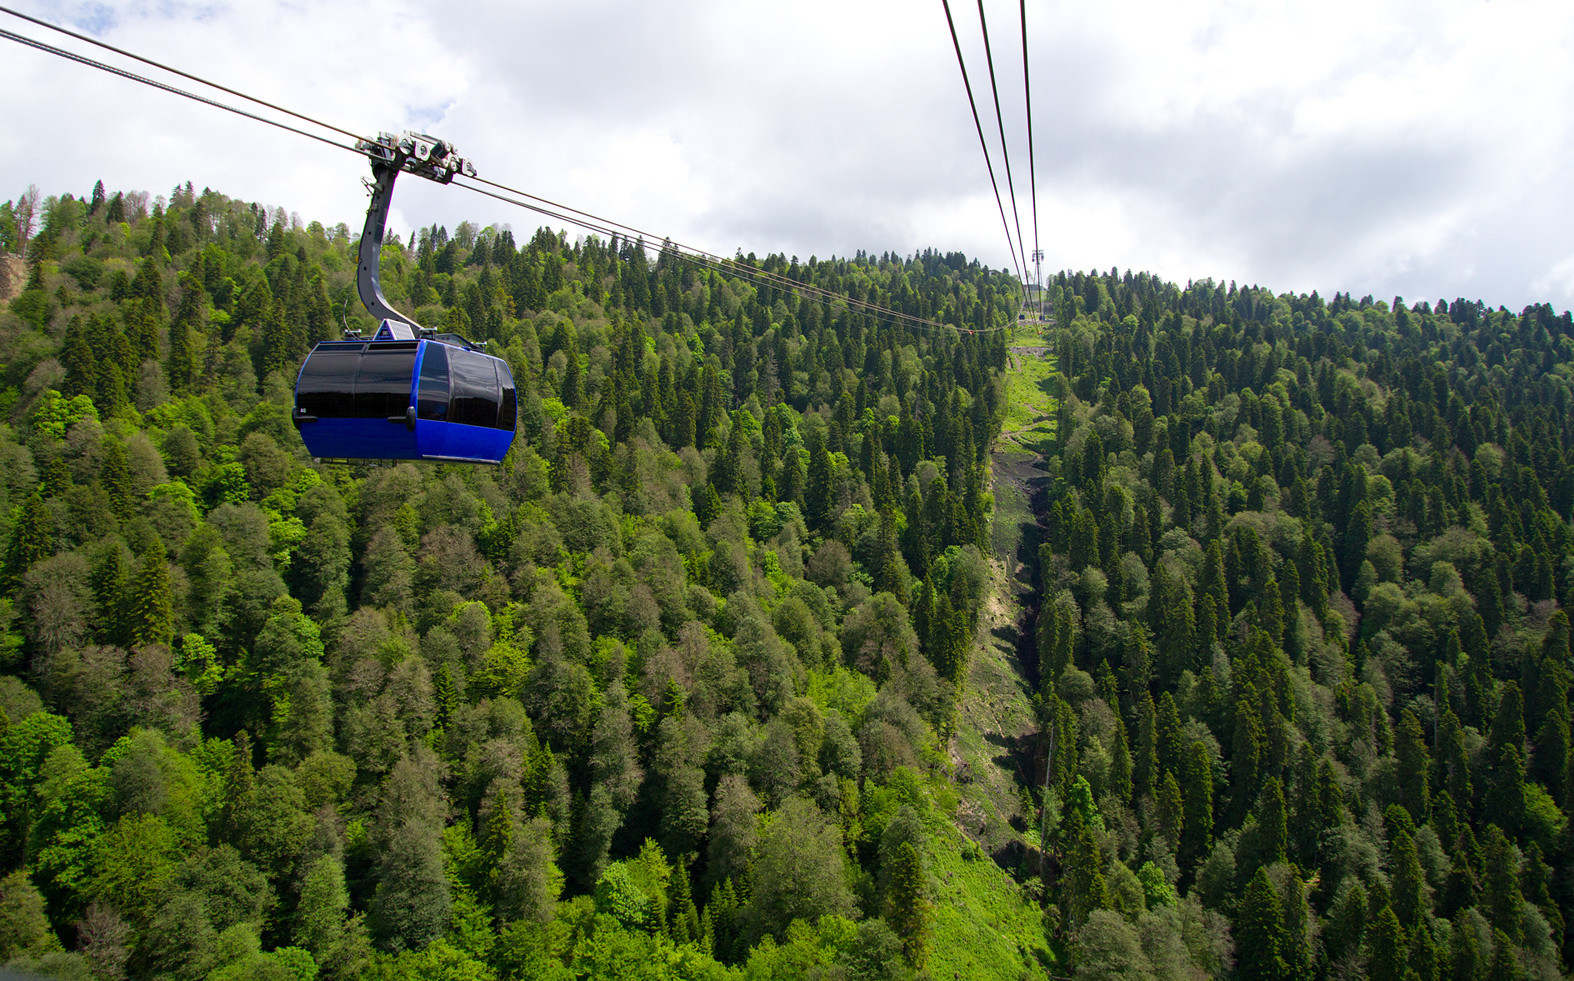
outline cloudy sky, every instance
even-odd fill
[[[447,138],[474,160],[482,176],[711,251],[813,255],[960,249],[998,268],[1011,261],[939,0],[573,0],[480,0],[458,5],[389,0],[190,2],[6,0],[19,9],[358,132],[416,128]],[[1574,71],[1574,4],[1515,0],[1319,0],[1318,4],[1195,0],[1028,3],[1039,235],[1047,270],[1129,267],[1180,281],[1207,276],[1285,290],[1434,299],[1464,296],[1516,309],[1534,301],[1574,307]],[[351,155],[11,44],[0,47],[0,90],[10,94],[0,155],[0,199],[37,183],[45,194],[84,193],[101,177],[110,188],[164,191],[186,180],[328,223],[360,224],[367,167]],[[989,18],[1022,223],[1033,248],[1017,3],[988,0]],[[528,233],[540,219],[468,192],[405,179],[396,194],[393,229],[468,219]],[[997,140],[975,5],[952,4],[992,144]],[[0,27],[37,38],[48,33],[0,14]]]

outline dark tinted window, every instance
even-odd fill
[[[502,396],[501,409],[498,419],[497,428],[511,431],[515,429],[517,409],[515,385],[510,371],[505,362],[498,361],[496,367],[502,387],[501,392]]]
[[[449,361],[446,347],[441,344],[428,342],[422,354],[417,406],[419,418],[442,421],[448,419],[450,394]]]
[[[324,418],[345,418],[353,415],[353,398],[355,374],[359,363],[362,344],[322,344],[315,349],[304,364],[298,378],[296,404],[301,411],[308,415]]]
[[[410,403],[410,394],[417,344],[411,342],[369,344],[362,356],[356,377],[354,415],[361,418],[386,418],[394,416],[403,416]]]
[[[455,349],[449,352],[451,404],[449,421],[471,425],[495,428],[497,424],[500,398],[495,359],[477,353]]]

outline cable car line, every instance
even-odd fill
[[[96,46],[156,68],[313,124],[339,133],[355,141],[363,138],[358,134],[227,87],[154,60],[144,57],[89,36],[29,15],[0,4],[0,12]]]
[[[1025,271],[1027,256],[1021,227],[1019,211],[1014,191],[1014,183],[1009,156],[1009,150],[1005,133],[991,46],[988,33],[983,0],[977,0],[987,66],[1002,148],[1003,161],[1007,179],[1009,196],[1012,203],[1012,214],[1016,228],[1018,251],[1022,257]]]
[[[996,178],[964,60],[948,0],[942,0],[954,48],[963,79],[980,144],[984,154],[986,165],[1013,261],[1020,281],[1023,277],[1021,264],[1018,260],[1015,246],[1012,240]]]
[[[1020,0],[1020,11],[1026,116],[1028,141],[1031,196],[1031,224],[1034,235],[1035,284],[1038,288],[1038,321],[1043,322],[1043,295],[1042,284],[1037,281],[1039,277],[1037,265],[1042,256],[1039,239],[1039,231],[1036,195],[1036,165],[1034,157],[1033,118],[1031,103],[1031,91],[1029,75],[1028,39],[1026,23],[1026,0]]]
[[[799,282],[781,274],[756,267],[665,238],[660,246],[654,244],[657,237],[649,232],[586,212],[481,177],[471,177],[466,180],[456,180],[455,185],[515,206],[609,236],[636,236],[646,247],[663,253],[670,247],[672,256],[752,281],[758,284],[792,293],[806,299],[829,303],[843,303],[859,312],[874,316],[890,324],[917,328],[955,331],[968,329],[895,310],[809,284]],[[1006,328],[973,328],[976,333],[989,333]],[[472,185],[467,180],[493,188],[496,192]]]
[[[970,335],[996,333],[1009,327],[966,328],[920,317],[790,279],[782,275],[662,238],[662,245],[654,244],[658,237],[645,231],[470,174],[457,174],[519,198],[512,199],[463,182],[455,185],[609,237],[635,235],[645,247],[666,254],[667,247],[678,258],[827,305],[841,304],[890,325]],[[365,156],[365,147],[376,143],[347,130],[82,35],[0,5],[0,11],[37,24],[323,128],[356,138],[357,145],[348,145],[277,120],[1,28],[1,38],[265,124],[318,141],[332,147]],[[532,205],[526,199],[541,202],[558,210]]]
[[[354,148],[319,135],[180,88],[53,46],[41,41],[0,29],[0,37],[90,67],[94,68],[220,109],[321,142],[336,148],[355,152]]]

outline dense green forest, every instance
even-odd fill
[[[682,262],[668,250],[540,232],[521,247],[506,229],[430,228],[383,249],[384,289],[423,323],[488,341],[520,381],[519,436],[503,466],[313,466],[289,421],[295,370],[311,345],[353,325],[354,238],[188,185],[163,198],[104,193],[12,202],[0,214],[26,259],[26,282],[3,316],[4,630],[0,957],[62,977],[659,977],[902,976],[927,963],[931,827],[946,830],[945,745],[989,577],[988,464],[1005,336],[907,330]],[[1009,320],[1014,282],[956,254],[908,258],[743,261],[792,279],[912,313],[980,327]]]
[[[1574,323],[1565,311],[1296,295],[1124,273],[1062,274],[1047,284],[1055,325],[1015,341],[1053,359],[1032,559],[1039,586],[1019,668],[1037,720],[981,849],[965,718],[1004,578],[994,488],[1013,333],[912,330],[693,264],[644,243],[435,226],[384,246],[384,289],[424,324],[487,340],[519,380],[519,436],[502,467],[313,465],[288,421],[294,372],[312,343],[370,323],[354,301],[352,234],[186,185],[170,193],[35,197],[0,205],[0,250],[22,254],[20,291],[0,316],[0,590],[0,963],[67,978],[874,978],[939,977],[1504,979],[1564,977],[1573,881],[1569,604],[1574,601]],[[954,253],[836,259],[739,258],[790,279],[973,329],[1013,325],[1018,283]]]
[[[1185,287],[1113,272],[1060,277],[1053,285],[1062,391],[1037,640],[1042,731],[1054,740],[1056,913],[1051,928],[1078,946],[1081,969],[1093,976],[1179,977],[1198,956],[1187,905],[1229,918],[1236,978],[1558,978],[1568,960],[1565,914],[1572,894],[1568,813],[1574,783],[1569,746],[1571,548],[1574,322],[1542,305],[1516,315],[1462,300],[1432,304],[1295,296],[1205,282]]]

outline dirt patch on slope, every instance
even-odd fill
[[[27,278],[25,264],[21,256],[0,253],[0,304],[8,303],[20,295]]]

